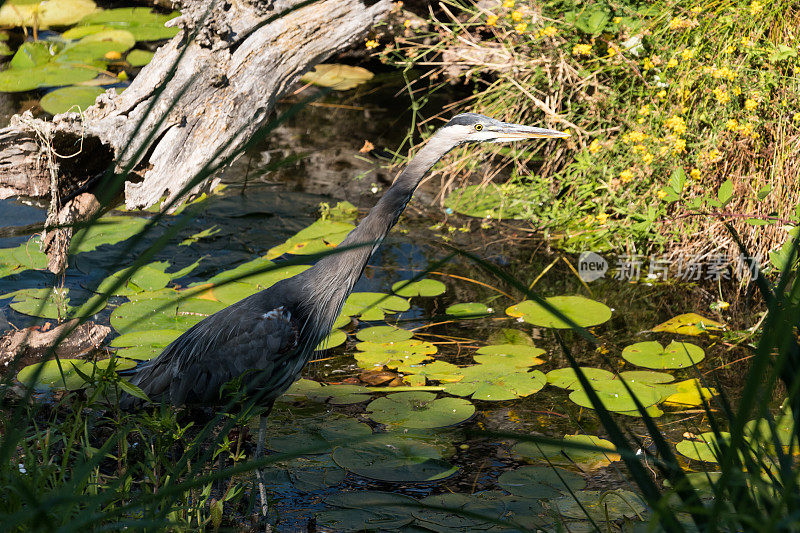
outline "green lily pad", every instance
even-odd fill
[[[636,411],[637,407],[632,397],[621,380],[612,380],[610,381],[598,381],[593,383],[593,387],[604,407],[609,411],[624,412]],[[662,398],[661,391],[645,384],[628,382],[627,384],[635,396],[645,408],[658,403]],[[585,390],[579,389],[571,392],[569,396],[570,400],[583,407],[594,408]]]
[[[608,321],[611,317],[611,309],[602,303],[579,296],[556,296],[545,299],[549,304],[576,323],[580,327],[588,327],[598,325]],[[510,307],[505,312],[510,316],[517,318],[521,317],[527,322],[536,326],[570,330],[571,326],[534,301],[526,300],[518,304]]]
[[[303,378],[295,381],[284,393],[279,399],[278,402],[292,402],[301,399],[308,399],[323,386],[322,384],[316,381]]]
[[[590,518],[595,521],[616,520],[624,518],[644,518],[648,510],[642,501],[642,497],[633,492],[622,489],[617,489],[612,491],[580,491],[570,495],[566,495],[550,501],[552,505],[561,516],[573,518]]]
[[[401,297],[431,297],[443,294],[446,290],[445,284],[439,281],[430,279],[422,279],[417,281],[400,281],[392,285],[392,292]]]
[[[546,460],[553,464],[560,465],[570,465],[575,464],[579,465],[584,469],[595,469],[620,460],[620,456],[616,452],[616,448],[610,441],[589,435],[568,435],[564,437],[562,446],[558,446],[546,444],[539,444],[532,442],[521,442],[514,445],[511,452],[533,461],[542,461]],[[571,444],[588,445],[598,448],[594,450],[573,448]]]
[[[85,387],[89,384],[78,374],[77,370],[91,377],[97,372],[104,370],[114,361],[116,370],[123,370],[135,367],[137,362],[117,359],[108,359],[99,361],[95,363],[81,359],[53,359],[27,366],[19,371],[16,379],[27,386],[33,386],[38,389],[49,389],[54,388],[58,389],[75,390]],[[37,372],[39,372],[38,378],[33,380]]]
[[[387,366],[394,368],[402,364],[409,365],[418,365],[423,362],[431,359],[430,355],[434,354],[437,350],[435,345],[425,341],[412,339],[404,341],[387,343],[362,342],[357,344],[359,351],[354,354],[359,366],[366,369]]]
[[[15,292],[10,306],[15,310],[26,315],[52,319],[78,318],[92,315],[103,309],[107,302],[101,297],[84,291],[54,288],[46,288],[42,289],[23,289]],[[86,302],[92,302],[79,314],[79,308]]]
[[[0,249],[0,276],[5,276],[21,272],[28,269],[43,269],[47,267],[48,259],[46,255],[40,251],[40,237],[36,236],[14,248],[10,248]]]
[[[149,221],[144,218],[137,217],[107,216],[99,219],[90,227],[76,231],[71,242],[69,253],[74,254],[92,251],[103,245],[119,243],[142,231]]]
[[[549,383],[557,387],[573,390],[582,388],[581,384],[575,371],[570,367],[566,367],[548,372],[546,376]],[[604,369],[587,367],[579,367],[586,378],[591,383],[610,380],[614,379],[614,374]]]
[[[636,370],[638,371],[626,371],[619,374],[619,377],[629,383],[638,383],[652,385],[667,384],[674,381],[674,376],[668,373],[663,372],[643,371]]]
[[[500,345],[490,345],[479,348],[473,358],[478,363],[489,365],[496,365],[514,368],[526,368],[544,363],[544,361],[538,357],[544,354],[544,350],[531,346],[525,345],[504,344]]]
[[[10,69],[28,69],[48,63],[59,50],[53,43],[41,42],[26,42],[22,43],[10,61],[9,66]]]
[[[77,23],[85,16],[97,10],[96,4],[90,0],[75,0],[17,1],[12,0],[4,3],[0,9],[0,26],[6,26],[19,27],[23,26],[30,27],[36,26],[40,29],[46,29],[52,26],[67,26]]]
[[[40,106],[47,112],[53,115],[67,112],[71,110],[82,111],[93,105],[97,97],[104,92],[104,89],[97,87],[85,87],[75,86],[73,87],[67,87],[55,90],[48,93],[40,100]]]
[[[312,71],[305,74],[300,78],[303,83],[311,83],[318,86],[327,87],[337,90],[349,90],[368,81],[373,78],[374,74],[367,70],[361,67],[339,64],[318,64]]]
[[[396,370],[401,373],[406,374],[411,374],[424,377],[431,380],[446,382],[455,382],[461,380],[463,376],[463,369],[445,361],[437,360],[430,363],[424,364],[410,364],[405,362],[397,365]]]
[[[400,529],[414,520],[409,511],[418,502],[414,498],[396,493],[360,490],[355,492],[341,492],[325,497],[325,503],[329,505],[343,508],[324,512],[317,514],[317,524],[334,531],[383,531]]]
[[[129,31],[137,41],[148,41],[166,39],[173,37],[180,31],[178,27],[166,27],[164,23],[180,15],[177,11],[167,14],[156,13],[149,8],[141,7],[135,8],[119,8],[100,11],[84,17],[80,21],[80,25],[100,25],[115,29],[119,29]]]
[[[331,452],[334,446],[341,444],[348,445],[348,441],[362,439],[370,436],[373,432],[368,425],[361,423],[354,419],[340,414],[324,412],[317,416],[305,417],[299,422],[289,423],[291,419],[287,417],[277,417],[269,422],[268,427],[266,447],[270,450],[283,453],[295,453],[299,451],[305,454],[322,454]],[[359,446],[361,442],[353,442],[352,446]]]
[[[345,302],[342,309],[342,313],[352,317],[357,316],[366,321],[383,320],[386,313],[394,313],[406,311],[411,308],[408,300],[396,296],[373,292],[357,292],[351,294]]]
[[[367,407],[367,413],[372,420],[384,424],[392,424],[401,426],[405,428],[433,428],[450,426],[460,423],[474,415],[475,407],[468,401],[463,399],[449,397],[436,399],[436,394],[427,392],[399,392],[372,401]]]
[[[497,525],[493,522],[464,514],[473,513],[477,515],[490,517],[495,520],[501,520],[506,510],[506,506],[502,499],[485,498],[480,495],[471,495],[455,493],[445,493],[426,497],[419,501],[423,506],[427,505],[439,508],[416,508],[411,510],[414,516],[425,529],[443,533],[458,532],[467,532],[491,530]],[[443,507],[450,510],[437,509]]]
[[[376,343],[392,343],[405,341],[411,339],[414,334],[410,331],[391,326],[375,326],[360,330],[356,333],[357,338],[362,341]]]
[[[283,243],[270,249],[265,256],[269,259],[274,259],[284,254],[303,255],[309,255],[331,251],[337,245],[342,242],[347,235],[355,226],[349,223],[335,221],[330,219],[324,220],[320,219],[303,229]]]
[[[515,495],[527,498],[544,499],[554,498],[569,492],[568,488],[575,492],[582,489],[587,485],[584,477],[576,473],[562,469],[553,467],[524,466],[515,470],[505,472],[498,478],[498,485],[502,488]]]
[[[494,311],[484,304],[473,302],[468,302],[466,303],[460,303],[449,306],[445,310],[445,314],[461,319],[472,319],[481,318],[490,315]]]
[[[153,53],[145,50],[136,49],[129,52],[126,57],[126,61],[133,67],[140,67],[149,64],[152,59],[154,55]]]
[[[116,29],[105,29],[85,36],[78,41],[67,44],[61,52],[53,59],[57,62],[64,62],[87,63],[104,58],[106,54],[110,52],[125,53],[135,45],[136,41],[133,35],[128,31]]]
[[[698,435],[696,440],[685,439],[676,445],[676,450],[682,455],[690,459],[706,462],[718,462],[717,454],[718,440],[713,432],[708,432]],[[730,441],[730,434],[725,432],[721,432],[722,439],[725,441]]]
[[[774,447],[775,439],[780,443],[786,453],[790,452],[789,447],[793,444],[795,448],[794,453],[798,451],[798,443],[795,436],[794,418],[791,409],[785,409],[787,411],[775,417],[772,424],[765,418],[750,421],[745,424],[744,431],[745,438],[751,442],[758,443],[770,450]]]
[[[480,364],[458,370],[463,377],[459,382],[446,384],[444,388],[445,392],[458,396],[471,396],[474,400],[495,401],[510,400],[531,395],[542,389],[546,383],[546,376],[538,370],[531,372],[518,371],[514,372],[500,367]]]
[[[179,330],[169,329],[167,330],[160,330],[138,331],[119,336],[112,341],[108,346],[122,348],[115,353],[119,357],[123,357],[128,359],[143,360],[149,360],[159,355],[164,349],[168,345],[180,336],[183,332]]]
[[[341,330],[337,329],[332,331],[327,337],[320,342],[316,349],[318,351],[325,350],[337,347],[345,343],[347,339],[347,334]]]
[[[260,290],[265,289],[284,279],[290,278],[310,268],[308,265],[302,265],[280,266],[264,257],[260,257],[229,270],[223,271],[208,279],[206,282],[218,286],[222,286],[226,283],[230,283],[234,279],[238,282],[253,285]]]
[[[333,453],[333,459],[341,467],[349,471],[367,478],[403,483],[436,481],[449,477],[456,473],[459,469],[445,461],[439,447],[420,440],[391,434],[374,436],[372,440],[347,447],[337,447]]]
[[[705,356],[703,349],[693,344],[673,341],[665,348],[658,341],[648,341],[633,344],[624,348],[621,356],[629,362],[636,365],[656,369],[676,369],[689,367],[703,360]]]
[[[327,402],[334,405],[346,405],[368,401],[371,397],[371,391],[365,387],[354,385],[328,385],[312,390],[306,391],[306,396],[314,401]]]
[[[27,69],[8,69],[0,72],[0,92],[22,92],[44,87],[55,87],[75,84],[88,81],[96,77],[99,72],[99,67],[89,65],[85,66],[70,64],[47,63],[47,64]]]
[[[346,471],[338,466],[332,459],[329,454],[299,457],[275,465],[285,470],[288,474],[290,480],[296,489],[302,492],[313,492],[337,485],[345,479]]]
[[[146,297],[147,293],[140,293],[136,299],[121,305],[114,310],[110,319],[112,327],[121,333],[128,333],[138,331],[165,329],[172,329],[184,331],[214,313],[226,307],[224,303],[196,298],[189,298],[178,303],[177,299],[181,293],[175,293],[175,298],[168,298],[159,293],[151,298]]]

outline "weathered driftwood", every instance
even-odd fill
[[[67,223],[80,218],[99,205],[78,195],[107,193],[108,184],[96,180],[111,163],[119,170],[135,169],[124,184],[124,200],[129,209],[145,208],[163,200],[173,200],[200,170],[236,153],[268,120],[277,100],[311,67],[356,41],[389,11],[389,0],[271,0],[229,1],[182,0],[178,5],[183,15],[169,22],[183,28],[180,33],[157,51],[155,57],[120,96],[109,91],[82,115],[75,113],[61,114],[48,123],[25,115],[13,119],[10,126],[0,130],[0,198],[23,196],[54,200],[47,224]],[[68,231],[44,239],[53,271],[61,268],[69,238]],[[208,186],[206,182],[195,187],[190,194]]]

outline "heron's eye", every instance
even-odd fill
[[[483,130],[483,125],[479,123],[480,124],[475,124],[474,128],[476,131],[480,131]]]

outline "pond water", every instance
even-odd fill
[[[542,471],[518,470],[525,465],[548,467],[548,460],[577,475],[569,487],[586,492],[588,505],[595,505],[598,492],[632,487],[614,454],[565,455],[558,449],[545,450],[546,460],[512,438],[492,436],[491,431],[561,438],[571,435],[605,436],[593,410],[582,407],[574,392],[549,384],[503,384],[503,376],[489,373],[481,385],[496,385],[515,400],[468,399],[471,393],[452,395],[432,391],[440,398],[467,398],[436,413],[459,423],[439,429],[408,429],[415,413],[433,409],[432,398],[421,392],[390,406],[368,403],[386,394],[342,387],[330,402],[307,381],[277,405],[270,422],[270,448],[285,451],[308,445],[308,435],[357,435],[370,430],[390,435],[383,451],[351,449],[325,450],[268,472],[268,487],[278,530],[324,529],[351,530],[360,519],[380,529],[467,531],[492,528],[495,524],[433,511],[397,511],[398,501],[364,491],[383,491],[441,505],[452,505],[549,529],[557,522],[567,522],[571,531],[591,530],[591,524],[566,507],[564,487],[541,486],[538,496],[524,492],[542,480]],[[318,219],[320,203],[347,200],[362,208],[370,207],[394,176],[373,157],[357,152],[366,139],[380,150],[399,146],[409,124],[401,102],[391,97],[398,89],[388,83],[372,94],[351,93],[323,99],[280,128],[267,144],[250,152],[225,173],[227,188],[203,202],[191,221],[153,260],[169,262],[169,273],[198,264],[186,274],[161,285],[145,278],[138,291],[153,282],[152,309],[166,297],[164,286],[184,288],[267,254]],[[600,341],[600,349],[567,330],[560,330],[566,344],[581,366],[603,368],[611,372],[647,370],[620,357],[626,346],[646,341],[685,341],[702,347],[706,358],[697,365],[664,371],[673,377],[641,376],[641,380],[681,381],[701,377],[735,397],[743,374],[741,364],[725,365],[748,354],[710,335],[689,336],[648,331],[677,315],[692,312],[725,322],[730,329],[750,325],[747,310],[729,309],[723,317],[710,312],[708,305],[720,298],[717,287],[657,282],[632,283],[606,278],[584,285],[568,264],[577,258],[560,256],[521,228],[522,223],[506,224],[448,215],[430,200],[437,191],[424,187],[399,225],[374,256],[354,291],[389,293],[394,284],[426,272],[450,254],[443,241],[481,257],[496,268],[544,296],[579,295],[611,308],[611,318],[590,328]],[[444,283],[445,292],[431,297],[411,297],[408,309],[386,313],[386,319],[353,318],[340,327],[347,333],[346,343],[322,352],[303,372],[307,380],[364,387],[364,365],[359,366],[356,332],[372,326],[389,324],[413,332],[415,342],[436,348],[435,360],[466,368],[481,347],[517,344],[526,363],[509,357],[507,373],[533,376],[531,369],[545,373],[570,366],[552,328],[536,325],[536,319],[508,315],[506,309],[526,299],[520,291],[464,257],[456,256],[424,277]],[[117,260],[124,245],[98,239],[74,256],[62,285],[76,294],[97,284],[141,253],[177,218],[168,217],[150,237]],[[696,404],[663,406],[663,400],[678,390],[660,390],[657,402],[665,412],[657,421],[674,443],[707,430],[704,410]],[[2,293],[50,286],[58,281],[41,271],[29,269],[0,278]],[[7,201],[0,203],[0,224],[16,226],[44,221],[44,210]],[[121,309],[140,296],[134,288],[130,294],[115,296],[93,320],[120,329]],[[16,328],[39,324],[44,320],[21,312],[4,298],[1,309]],[[616,525],[646,513],[636,502],[616,503],[610,516]],[[450,305],[469,302],[484,305],[485,316],[465,320],[447,312]],[[620,422],[648,448],[647,433],[637,416],[619,415]],[[256,168],[276,159],[305,153],[307,157],[278,171],[259,173]],[[447,385],[455,373],[449,365],[428,372],[427,386]],[[27,245],[34,256],[36,247],[29,235],[1,239],[3,249]],[[690,469],[704,470],[714,465],[684,458]],[[349,492],[360,494],[361,503],[338,497]],[[214,305],[229,303],[220,290]],[[390,370],[389,378],[416,374]],[[336,221],[344,225],[351,215],[340,215]],[[520,477],[501,476],[517,469]],[[188,324],[178,321],[172,327],[180,329]]]

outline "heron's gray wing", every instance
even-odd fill
[[[298,326],[285,306],[259,313],[250,307],[233,305],[207,318],[190,329],[166,348],[158,357],[142,367],[131,381],[145,392],[152,401],[166,401],[176,405],[217,403],[221,401],[220,390],[223,385],[249,371],[253,371],[247,382],[267,389],[265,399],[272,399],[291,384],[302,367],[295,369],[295,355],[298,349]]]

